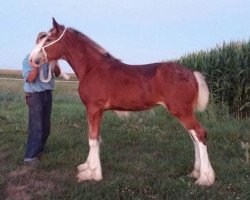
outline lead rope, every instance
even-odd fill
[[[54,70],[56,64],[58,66],[61,72],[61,74],[60,74],[64,79],[69,80],[70,78],[71,77],[67,74],[63,72],[62,71],[60,66],[57,61],[52,61],[49,63],[48,70],[48,76],[46,80],[44,77],[43,69],[41,66],[39,69],[39,77],[41,81],[46,83],[50,81],[51,80],[51,76],[52,70]]]
[[[48,74],[47,79],[44,78],[43,67],[41,67],[43,66],[39,67],[39,77],[42,82],[46,83],[50,81],[51,79],[51,72],[53,67],[54,69],[55,65],[55,61],[53,61],[49,63],[48,70]]]
[[[60,66],[57,62],[58,61],[52,61],[49,63],[48,70],[49,70],[47,79],[44,78],[43,69],[42,71],[40,67],[39,74],[40,74],[39,76],[41,81],[46,83],[50,81],[51,77],[51,73],[52,69],[54,69],[56,63],[59,68],[61,72],[62,77],[67,80],[71,79],[70,78],[70,76],[63,72]],[[43,45],[45,41],[48,36],[46,37],[42,45],[41,46],[41,49],[44,55],[46,62],[48,62],[47,55],[47,51],[46,53],[45,48],[50,46],[54,44],[60,40],[63,36],[65,33],[67,29],[66,27],[60,37],[56,40],[42,47],[42,46]]]

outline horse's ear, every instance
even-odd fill
[[[54,18],[55,17],[52,18],[53,22],[54,33],[57,34],[59,32],[59,28],[60,26]]]
[[[53,23],[53,27],[57,29],[58,29],[59,25],[55,19],[54,16],[52,19]]]

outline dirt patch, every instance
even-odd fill
[[[6,161],[7,153],[0,152],[0,167],[2,179],[4,179],[0,189],[1,189],[0,193],[1,199],[12,200],[24,200],[43,199],[45,195],[53,194],[56,190],[57,194],[63,194],[67,188],[63,187],[64,181],[72,179],[74,182],[74,175],[72,171],[68,172],[68,171],[57,170],[46,172],[38,168],[38,165],[25,165],[18,167],[14,170],[10,172],[6,172],[6,170],[3,170],[8,163]]]
[[[55,190],[59,194],[64,192],[66,188],[64,188],[59,185],[67,179],[73,179],[73,175],[71,176],[68,172],[57,171],[45,172],[32,166],[23,166],[25,167],[18,168],[14,171],[8,174],[7,179],[5,194],[6,199],[24,200],[39,199],[43,199],[44,195],[52,194]]]

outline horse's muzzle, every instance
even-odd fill
[[[34,61],[35,64],[38,65],[40,64],[40,59],[38,58],[37,57]]]

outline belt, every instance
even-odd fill
[[[30,95],[34,93],[48,93],[53,91],[51,90],[44,90],[46,91],[34,92],[25,92],[26,95]]]

